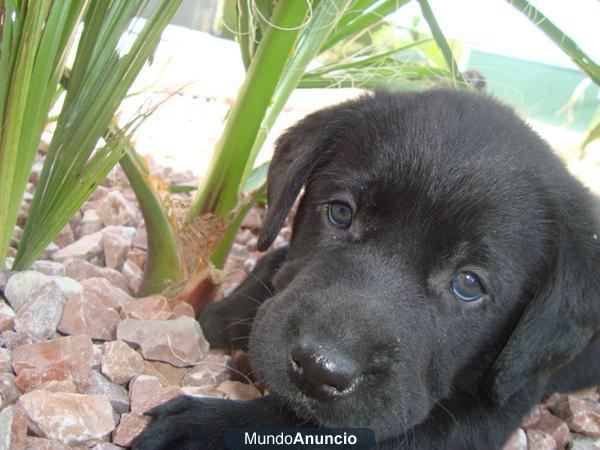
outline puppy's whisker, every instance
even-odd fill
[[[231,321],[231,322],[221,329],[225,330],[237,325],[243,324],[247,324],[251,325],[254,319],[242,318],[229,317],[224,320]]]
[[[247,340],[249,340],[250,335],[244,335],[246,336],[241,336],[235,337],[230,339],[230,341]]]
[[[267,284],[265,282],[252,272],[250,272],[249,271],[248,276],[253,278],[259,282],[264,288],[268,293],[270,297],[274,296],[274,294]]]
[[[241,292],[237,293],[240,295],[241,295],[246,298],[252,301],[253,301],[260,306],[263,302],[245,293]]]
[[[437,401],[435,404],[440,407],[441,410],[444,411],[456,424],[460,423],[458,421],[448,408],[445,407],[442,403],[442,401]]]

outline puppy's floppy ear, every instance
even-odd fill
[[[505,402],[530,380],[549,376],[554,371],[570,361],[589,344],[594,334],[600,332],[600,249],[598,224],[589,209],[584,212],[571,209],[572,215],[564,211],[558,224],[556,236],[554,257],[538,291],[527,306],[503,349],[492,367],[489,380],[492,398],[499,403]],[[589,203],[582,198],[579,206]]]
[[[275,239],[296,198],[303,186],[320,163],[324,162],[330,152],[332,143],[335,139],[337,129],[344,121],[339,115],[350,103],[346,103],[341,105],[328,108],[312,113],[290,128],[277,140],[274,155],[270,164],[267,181],[268,210],[259,235],[257,245],[258,250],[263,251],[267,249]]]

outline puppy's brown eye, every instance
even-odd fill
[[[452,290],[456,297],[463,301],[468,302],[475,301],[481,298],[486,293],[477,275],[473,272],[465,271],[457,274],[452,281]]]
[[[351,206],[346,203],[338,201],[334,201],[328,204],[328,218],[331,223],[338,227],[344,228],[348,228],[352,222],[352,218],[353,212]]]

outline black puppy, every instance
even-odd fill
[[[592,195],[570,175],[547,145],[509,109],[486,97],[459,91],[436,90],[419,93],[375,93],[309,115],[279,139],[268,177],[269,208],[259,239],[260,250],[271,245],[297,196],[304,187],[289,247],[265,255],[253,273],[229,298],[211,305],[199,320],[211,344],[222,347],[248,346],[252,367],[270,391],[267,396],[248,402],[180,397],[151,411],[154,420],[137,442],[140,449],[222,449],[225,429],[254,426],[291,426],[368,427],[375,431],[379,449],[499,449],[532,407],[554,391],[569,391],[600,383],[600,228]],[[239,321],[254,318],[252,327]]]

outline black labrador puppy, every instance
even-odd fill
[[[259,238],[258,249],[265,250],[274,240],[297,196],[305,188],[294,222],[290,246],[265,255],[249,278],[231,296],[210,306],[199,320],[214,347],[248,347],[253,370],[269,389],[269,395],[248,402],[180,397],[149,412],[154,420],[138,441],[138,449],[223,449],[223,431],[237,427],[274,426],[368,427],[374,431],[379,449],[500,449],[531,408],[552,392],[575,390],[600,383],[600,230],[594,197],[568,172],[546,144],[508,108],[487,97],[459,91],[435,90],[417,93],[376,93],[310,114],[280,137],[268,176],[268,210]]]

